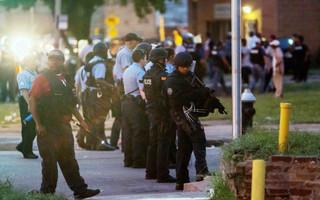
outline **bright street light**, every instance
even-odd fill
[[[243,12],[247,14],[251,13],[251,11],[252,11],[250,6],[244,6],[243,8]]]

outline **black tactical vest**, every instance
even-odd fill
[[[143,78],[144,88],[145,95],[147,100],[147,108],[151,106],[152,107],[158,108],[162,106],[161,95],[164,82],[165,81],[168,74],[163,67],[156,63],[151,67],[151,69],[146,72]]]
[[[63,116],[72,114],[72,111],[76,105],[77,101],[74,95],[73,88],[73,84],[71,84],[71,78],[65,77],[66,81],[65,85],[57,78],[55,74],[53,74],[48,68],[41,73],[47,78],[50,84],[50,92],[44,96],[39,98],[38,104],[38,108],[39,116],[41,121],[45,126],[51,124],[60,123]]]
[[[100,63],[105,65],[104,66],[106,67],[105,80],[107,82],[112,85],[114,85],[113,75],[112,72],[112,68],[107,66],[106,62],[103,60],[98,60],[98,61],[90,63],[85,65],[85,70],[87,78],[86,85],[90,87],[97,87],[96,79],[95,78],[92,73],[92,70],[95,65]],[[104,92],[106,92],[107,96],[110,96],[112,92],[112,88],[106,88]]]
[[[213,65],[216,67],[223,68],[224,66],[224,64],[220,55],[219,54],[219,50],[217,48],[213,48],[211,52],[210,51],[210,56],[209,56],[212,60],[213,61]]]
[[[250,54],[250,59],[252,63],[253,64],[257,64],[261,66],[262,67],[264,67],[265,63],[264,64],[264,59],[262,51],[262,49],[260,48],[254,47],[256,48],[251,49]]]

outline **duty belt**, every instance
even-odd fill
[[[125,95],[125,97],[127,100],[131,100],[134,101],[139,100],[137,99],[142,97],[139,95],[135,97],[136,96],[130,95]]]

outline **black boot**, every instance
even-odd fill
[[[75,199],[83,199],[91,197],[96,195],[100,193],[100,190],[98,189],[94,190],[90,189],[85,189],[84,191],[78,194],[74,194]]]
[[[166,179],[158,179],[157,182],[160,183],[172,183],[176,182],[176,178],[173,177],[169,175]]]

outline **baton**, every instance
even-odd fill
[[[91,132],[85,129],[78,123],[75,124],[91,136],[97,140],[100,141],[101,146],[105,147],[106,148],[108,149],[106,150],[113,150],[111,151],[115,150],[115,148],[105,141],[101,139],[97,136]]]

